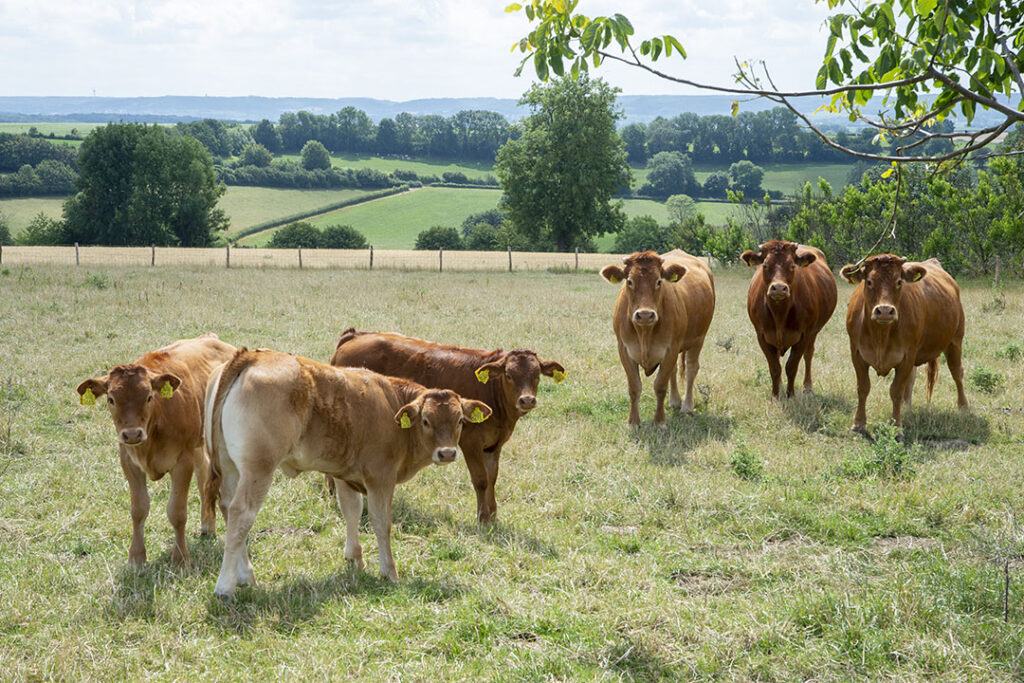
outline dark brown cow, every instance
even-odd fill
[[[882,376],[896,370],[890,389],[893,407],[892,417],[898,430],[902,425],[901,404],[910,405],[916,367],[927,363],[928,399],[930,400],[938,372],[938,356],[943,353],[958,391],[958,408],[966,411],[968,403],[963,387],[962,342],[965,329],[965,318],[957,284],[935,258],[922,262],[908,262],[903,258],[890,254],[868,257],[861,265],[845,265],[840,272],[846,280],[857,285],[850,297],[846,322],[850,341],[851,355],[857,379],[858,401],[852,430],[867,434],[865,404],[870,389],[869,366]]]
[[[560,363],[540,359],[535,352],[523,349],[486,351],[439,344],[394,333],[359,332],[352,327],[341,334],[331,361],[331,365],[362,367],[388,375],[405,378],[433,388],[449,389],[466,398],[482,401],[493,409],[493,416],[483,424],[466,424],[459,442],[477,495],[478,521],[483,524],[490,523],[497,510],[495,488],[502,448],[512,435],[517,421],[535,407],[538,384],[542,373],[560,382],[565,376],[565,369]]]
[[[182,340],[144,355],[132,364],[115,366],[107,375],[85,380],[76,388],[82,403],[88,405],[105,395],[117,434],[121,466],[129,485],[133,528],[128,561],[132,566],[145,563],[144,522],[151,508],[146,479],[159,480],[169,472],[171,476],[171,491],[166,511],[176,536],[171,558],[177,564],[188,563],[189,554],[185,541],[188,491],[194,469],[200,493],[202,534],[215,533],[215,504],[205,495],[209,464],[203,437],[203,413],[206,382],[213,369],[231,358],[235,348],[221,341],[212,333],[193,339]]]
[[[637,252],[623,259],[624,266],[610,265],[601,270],[601,275],[612,284],[624,283],[618,294],[613,315],[613,328],[617,338],[620,359],[627,376],[630,401],[629,424],[640,424],[638,404],[642,386],[639,367],[649,376],[658,370],[654,385],[657,402],[654,425],[665,425],[664,401],[667,388],[671,384],[670,406],[690,414],[693,410],[693,385],[699,366],[699,355],[714,312],[715,292],[711,270],[705,262],[678,249],[659,256],[655,251]],[[680,375],[686,382],[685,400],[680,399],[674,371],[680,356]]]
[[[781,365],[780,358],[790,349],[790,354],[786,364],[787,396],[794,395],[794,382],[800,360],[804,358],[805,368],[803,390],[809,392],[813,390],[811,367],[816,336],[833,314],[837,301],[837,285],[823,253],[817,248],[786,241],[773,240],[759,246],[756,251],[746,250],[740,257],[749,266],[758,266],[748,287],[747,305],[748,315],[754,326],[758,342],[767,360],[772,382],[772,396],[777,398],[780,390]]]

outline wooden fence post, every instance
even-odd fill
[[[577,246],[575,249],[575,271],[579,272],[578,271],[579,265],[579,249]]]
[[[151,245],[151,267],[156,265],[155,264],[155,245]]]
[[[303,269],[302,260],[302,250],[301,246],[299,247],[298,248],[298,259],[299,269]]]
[[[75,249],[75,254],[76,266],[80,266],[79,247],[79,243],[75,241],[74,245]]]
[[[226,268],[230,268],[230,244],[226,244]]]
[[[373,268],[374,250],[373,245],[369,245],[369,268],[372,272]]]
[[[439,272],[443,272],[443,248],[439,248]]]
[[[508,249],[508,264],[509,272],[511,273],[513,269],[512,266],[512,253],[511,246],[509,246]]]
[[[2,254],[3,248],[2,250],[2,245],[0,245],[0,264],[2,264]]]

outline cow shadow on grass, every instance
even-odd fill
[[[793,397],[780,399],[782,413],[793,425],[809,433],[823,432],[836,435],[849,427],[854,411],[854,403],[848,397],[831,393],[795,393]]]
[[[647,448],[650,461],[655,464],[677,466],[686,464],[688,452],[697,447],[713,441],[727,441],[731,433],[732,423],[730,418],[715,414],[699,412],[692,415],[686,415],[673,411],[668,414],[665,428],[657,427],[648,421],[633,430],[631,439],[641,443]]]
[[[939,449],[959,450],[974,445],[986,443],[991,435],[989,421],[982,416],[972,413],[946,409],[938,410],[923,404],[914,408],[903,417],[904,438],[909,441],[920,443],[924,446]]]
[[[461,536],[473,536],[487,543],[504,548],[514,547],[523,549],[546,558],[558,558],[558,553],[556,549],[535,536],[523,531],[512,524],[496,520],[489,525],[480,525],[474,520],[462,517],[458,518],[448,512],[436,513],[427,511],[410,504],[397,495],[393,501],[392,517],[395,524],[401,526],[402,530],[422,537],[431,537],[439,527],[448,527],[454,530]],[[466,515],[476,515],[467,504]],[[364,511],[364,525],[366,520]]]

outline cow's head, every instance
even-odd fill
[[[792,242],[777,240],[773,240],[758,246],[757,250],[745,250],[740,258],[750,267],[761,265],[761,273],[766,289],[766,298],[770,301],[780,303],[789,301],[794,273],[798,267],[807,267],[816,260],[816,255],[808,250],[798,252],[798,245]]]
[[[536,396],[541,374],[553,378],[560,383],[567,373],[562,365],[554,361],[543,361],[535,352],[524,349],[516,349],[504,353],[500,358],[482,365],[476,369],[475,374],[478,381],[487,384],[495,382],[503,396],[505,406],[513,406],[522,416],[529,412],[536,406],[537,400]]]
[[[113,420],[119,441],[126,445],[139,445],[147,440],[154,402],[171,398],[182,381],[176,376],[168,373],[158,374],[141,365],[121,365],[113,368],[106,376],[87,379],[76,388],[82,404],[91,404],[104,395]]]
[[[917,263],[906,263],[906,259],[890,254],[871,256],[859,265],[852,264],[844,266],[839,273],[851,284],[863,283],[863,297],[865,312],[873,322],[885,325],[896,323],[899,318],[899,304],[904,283],[918,281],[927,274],[925,268]]]
[[[422,445],[431,450],[431,460],[437,464],[446,464],[455,461],[463,424],[467,422],[481,423],[493,413],[487,405],[479,401],[461,398],[457,393],[447,390],[428,389],[421,392],[416,399],[401,407],[394,418],[400,428],[412,430]]]
[[[675,282],[685,276],[687,270],[685,266],[675,263],[667,264],[654,250],[634,253],[623,259],[624,266],[610,265],[602,269],[601,276],[614,285],[624,281],[628,299],[628,312],[630,321],[637,327],[649,327],[658,323],[664,281]]]

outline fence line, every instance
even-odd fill
[[[563,253],[499,251],[437,251],[362,249],[356,250],[326,249],[286,249],[248,248],[115,247],[81,246],[77,245],[68,247],[41,247],[5,246],[0,251],[0,265],[7,267],[29,265],[74,265],[84,268],[109,267],[199,267],[222,268],[381,269],[449,271],[522,271],[555,270],[563,271],[596,270],[606,265],[619,262],[622,255],[572,252]]]

